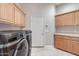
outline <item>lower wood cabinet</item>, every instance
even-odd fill
[[[79,55],[79,40],[78,42],[76,41],[71,41],[72,43],[72,49],[73,53]]]
[[[63,46],[63,50],[67,50],[66,51],[72,52],[71,40],[65,39],[63,39],[63,44],[64,42]]]
[[[55,47],[58,48],[63,49],[64,45],[63,47],[64,42],[63,44],[64,41],[62,37],[60,36],[55,36]]]
[[[78,38],[74,38],[74,40],[72,37],[68,37],[59,35],[55,35],[55,41],[54,39],[55,47],[56,48],[69,52],[74,54],[79,55],[79,39]]]

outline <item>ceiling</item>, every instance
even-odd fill
[[[53,6],[53,5],[58,6],[56,5],[60,5],[60,3],[20,3],[20,5],[26,13],[29,13],[35,15],[43,15],[47,9]]]

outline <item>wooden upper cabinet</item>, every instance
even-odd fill
[[[74,13],[67,13],[65,14],[64,14],[56,16],[56,26],[67,26],[74,25]]]
[[[24,17],[26,16],[22,11],[21,13],[21,26],[24,27],[26,22],[26,18]]]
[[[14,5],[9,3],[0,3],[0,21],[6,21],[4,22],[14,23]]]
[[[59,16],[54,17],[56,18],[56,21],[55,22],[56,26],[63,26],[63,22],[62,19],[63,19],[61,15]]]
[[[15,4],[11,3],[0,3],[0,23],[7,24],[11,24],[17,26],[18,25],[20,27],[24,27],[25,25],[25,14],[20,8],[20,7]]]
[[[19,26],[21,25],[21,12],[16,6],[15,8],[15,24]]]
[[[79,11],[76,11],[75,14],[75,25],[79,25]]]
[[[15,6],[15,24],[18,26],[23,26],[21,27],[25,26],[25,15],[20,9]]]
[[[63,25],[65,26],[66,25],[70,25],[68,26],[73,25],[74,25],[74,13],[70,13],[62,15],[63,17],[62,16],[63,20]]]

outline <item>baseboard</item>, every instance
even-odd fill
[[[72,52],[67,51],[56,47],[54,47],[54,48],[67,52],[77,56],[79,56],[79,55]]]
[[[32,46],[32,48],[44,48],[44,46]]]

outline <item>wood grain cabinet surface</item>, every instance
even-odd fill
[[[1,23],[7,24],[11,24],[16,26],[23,27],[25,26],[25,14],[16,4],[10,3],[0,3],[0,23],[3,22]]]
[[[68,37],[60,35],[55,35],[55,41],[54,42],[55,46],[54,44],[55,48],[56,48],[66,51],[72,53],[76,55],[79,55],[79,38],[73,37],[75,38],[70,37],[66,36]]]
[[[57,15],[56,18],[56,24],[57,28],[59,26],[69,26],[74,25],[74,14],[76,13],[65,13],[67,14]]]
[[[79,55],[79,41],[71,41],[72,43],[72,53],[77,54],[75,55]]]
[[[14,5],[13,4],[5,3],[0,3],[0,21],[4,21],[10,23],[14,23]]]
[[[57,27],[59,26],[63,26],[63,20],[61,19],[63,19],[61,15],[59,16],[54,17],[56,18],[56,19],[55,23]]]
[[[21,15],[21,25],[23,28],[26,24],[26,17],[24,16],[27,16],[23,13],[21,13],[22,17]]]
[[[74,25],[74,20],[75,22],[74,17],[74,13],[70,13],[62,15],[63,19],[63,23],[65,27],[66,26]]]
[[[55,42],[55,47],[58,48],[63,49],[63,40],[61,36],[55,36],[55,40],[54,44]]]
[[[67,37],[63,38],[62,36],[63,40],[63,44],[64,42],[63,46],[63,50],[67,51],[72,52],[72,46],[71,41],[73,41],[69,39],[71,38]]]
[[[75,25],[79,25],[79,11],[76,11],[75,14]]]
[[[20,8],[19,10],[16,6],[15,9],[15,24],[18,26],[24,26],[25,24],[25,13],[24,15],[22,11],[20,11]]]

